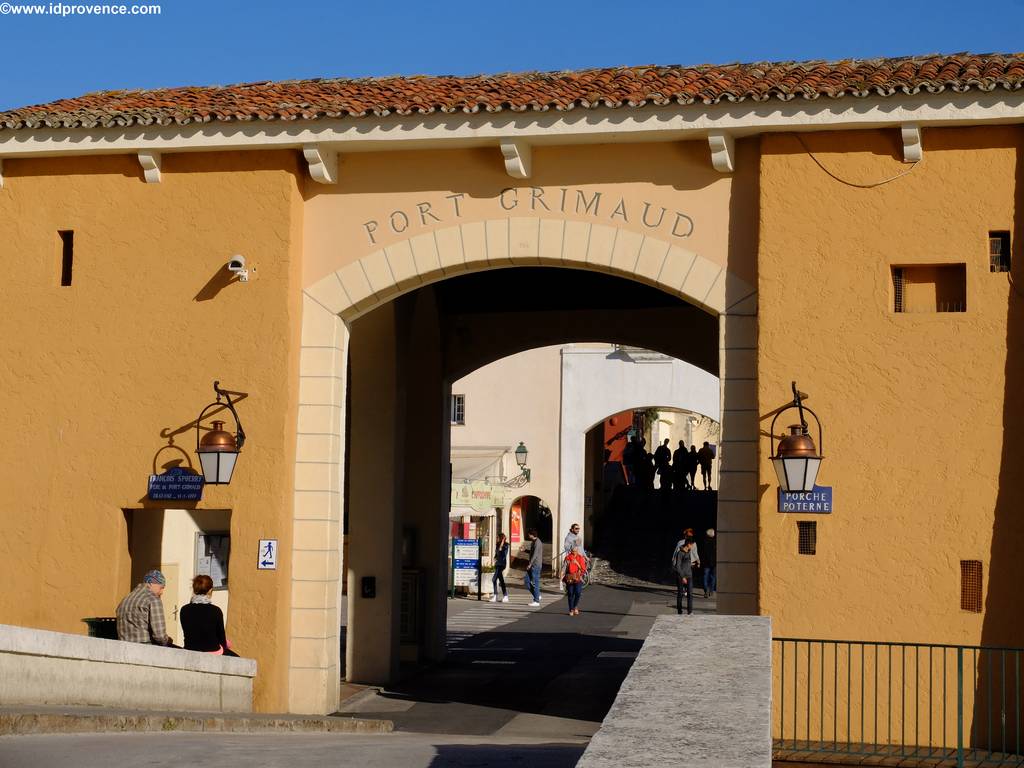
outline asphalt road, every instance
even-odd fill
[[[234,734],[169,733],[165,734],[91,734],[0,737],[0,768],[113,768],[121,766],[136,768],[325,768],[356,766],[360,768],[411,768],[511,766],[526,768],[572,768],[585,748],[580,744],[545,744],[535,740],[452,737],[408,733],[373,736],[334,734]]]
[[[674,590],[659,586],[593,585],[584,591],[580,616],[568,617],[566,599],[553,589],[544,592],[540,609],[525,609],[526,597],[521,588],[512,591],[512,602],[479,604],[474,601],[457,601],[450,607],[449,631],[460,630],[466,636],[450,645],[447,661],[383,692],[368,692],[347,702],[342,711],[365,716],[391,719],[399,732],[532,737],[562,741],[589,738],[599,727],[657,615],[674,613]],[[471,612],[485,628],[487,613],[499,618],[504,611],[516,617],[508,623],[472,633],[472,621],[464,618]],[[708,610],[714,604],[701,597],[695,599],[695,610]]]

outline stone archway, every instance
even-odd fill
[[[340,677],[339,644],[342,497],[344,456],[347,323],[402,294],[458,274],[519,266],[545,266],[600,271],[655,286],[719,317],[719,365],[722,421],[721,472],[719,496],[719,611],[752,615],[757,612],[757,382],[756,377],[757,289],[718,264],[668,242],[626,230],[587,222],[516,217],[465,223],[416,236],[346,264],[306,288],[303,295],[298,413],[297,417],[289,684],[289,710],[296,712],[330,712],[336,705]]]
[[[562,380],[562,421],[560,425],[559,542],[563,539],[571,523],[583,524],[586,432],[610,415],[637,408],[652,406],[670,407],[702,414],[720,420],[719,403],[721,392],[717,378],[691,364],[673,358],[658,366],[660,375],[651,375],[652,368],[649,364],[641,374],[637,365],[609,359],[604,352],[582,350],[563,357]],[[579,396],[585,391],[588,397]]]

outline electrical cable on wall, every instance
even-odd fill
[[[880,186],[896,180],[908,174],[918,165],[920,161],[916,161],[910,165],[910,167],[898,174],[889,178],[876,182],[865,184],[849,181],[840,177],[826,167],[814,154],[806,144],[800,133],[794,134],[801,145],[811,159],[827,174],[834,179],[844,184],[857,188],[868,189]]]

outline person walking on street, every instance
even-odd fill
[[[543,559],[543,543],[539,538],[536,529],[531,528],[527,532],[527,537],[532,543],[529,561],[524,581],[526,589],[531,593],[532,600],[529,604],[530,607],[538,607],[540,603],[540,576]]]
[[[509,602],[508,591],[504,579],[504,571],[507,566],[510,546],[504,533],[500,533],[497,540],[496,549],[494,555],[494,574],[492,578],[492,595],[489,602],[497,602],[498,589],[499,583],[501,588],[502,594],[501,602]]]
[[[701,562],[703,563],[703,578],[704,594],[705,598],[710,598],[716,590],[717,585],[716,578],[716,534],[715,529],[711,528],[706,531],[705,541],[703,546],[704,558]]]
[[[582,553],[579,545],[574,544],[565,559],[564,575],[561,580],[565,583],[568,600],[569,616],[579,615],[579,604],[582,593],[583,581],[587,568],[587,562]]]
[[[573,522],[564,540],[560,558],[562,562],[562,574],[564,574],[564,565],[565,559],[574,547],[578,546],[582,551],[582,539],[580,535],[580,525]],[[565,584],[564,579],[559,581],[560,591],[565,591]]]
[[[684,538],[677,546],[674,552],[672,560],[672,569],[676,578],[677,588],[676,602],[677,614],[683,614],[682,602],[684,591],[686,595],[686,606],[688,615],[692,614],[692,586],[693,572],[691,554],[692,545]]]
[[[712,490],[711,485],[711,472],[712,462],[714,458],[714,452],[706,440],[702,447],[697,453],[697,458],[701,469],[703,488],[705,490]]]
[[[141,583],[121,601],[116,610],[118,638],[123,641],[138,643],[175,647],[171,638],[167,635],[165,618],[161,598],[166,586],[166,578],[160,570],[151,570],[145,574]]]

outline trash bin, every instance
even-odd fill
[[[88,630],[88,636],[107,639],[118,639],[116,617],[94,617],[81,619],[87,624]]]

